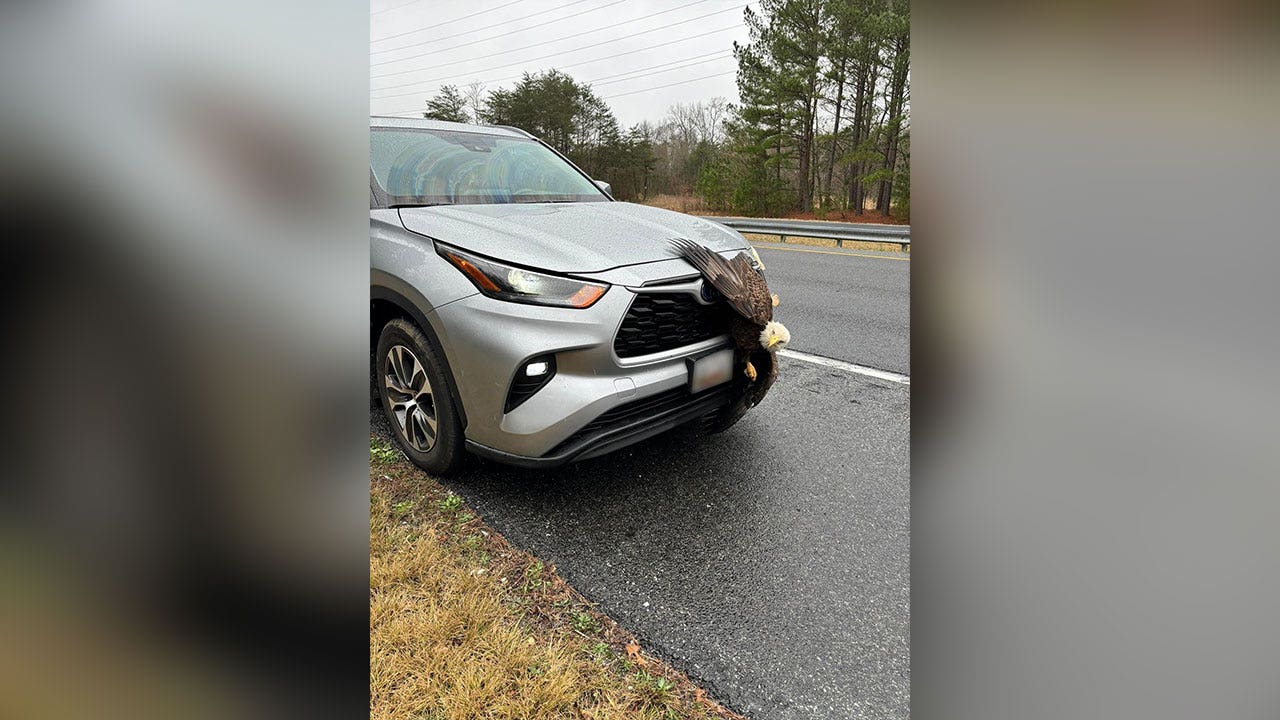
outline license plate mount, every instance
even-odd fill
[[[692,358],[688,358],[690,390],[695,394],[729,381],[732,377],[734,357],[734,351],[731,347],[718,350],[714,350]]]

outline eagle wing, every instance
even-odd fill
[[[772,296],[769,291],[763,274],[752,267],[750,260],[744,252],[734,259],[735,264],[740,262],[741,267],[739,271],[745,278],[752,309],[751,315],[745,316],[761,327],[773,319],[773,309]]]
[[[744,252],[729,260],[699,244],[682,238],[670,241],[678,254],[696,268],[726,300],[739,315],[762,326],[772,318],[772,303],[764,279],[751,265],[749,257]]]

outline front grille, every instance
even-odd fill
[[[679,405],[692,396],[685,386],[617,406],[601,415],[580,429],[576,435],[589,435],[612,426],[621,426],[634,419],[663,412]]]
[[[717,403],[712,399],[727,398],[735,386],[724,385],[692,395],[687,386],[666,391],[617,406],[597,417],[554,448],[548,455],[553,456],[572,449],[610,431],[649,419],[658,419],[692,406],[706,403],[710,409]]]
[[[702,305],[690,293],[641,293],[636,295],[615,337],[614,350],[619,358],[635,357],[670,350],[710,339],[727,332],[727,319],[724,302],[711,305]]]

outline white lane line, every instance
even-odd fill
[[[858,365],[839,360],[787,349],[778,351],[778,355],[789,358],[879,379],[906,385],[910,385],[910,376]]]

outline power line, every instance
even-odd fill
[[[434,23],[428,28],[418,28],[376,39],[371,40],[371,43],[384,41],[423,31],[429,29],[435,29],[483,14],[495,11],[521,2],[523,0],[511,0],[511,1],[501,5],[482,10],[451,20],[440,23]],[[407,4],[413,4],[421,0],[413,0],[415,1]]]
[[[729,54],[733,51],[717,50],[712,52],[641,68],[633,68],[624,72],[605,76],[587,82],[587,84],[622,76],[700,59],[705,58],[711,59],[711,56],[724,55]],[[442,88],[438,87],[429,91],[417,91],[381,96],[371,96],[371,99],[386,99],[420,94],[433,95]],[[498,79],[479,81],[484,84],[501,83],[521,78],[522,74]],[[575,63],[577,65],[586,63]]]
[[[699,33],[688,37],[677,37],[676,40],[671,40],[635,50],[628,50],[624,53],[618,53],[600,58],[596,58],[560,65],[558,69],[573,68],[594,63],[600,63],[600,61],[616,59],[626,55],[633,55],[662,47],[692,40],[718,33],[731,31],[731,29],[739,29],[743,26],[730,26]],[[386,87],[377,87],[373,92],[384,90],[395,90],[402,87],[409,87],[415,85],[424,85],[431,82],[438,82],[467,76],[472,73],[459,73],[453,76],[431,79],[423,79],[425,81],[405,82],[400,85],[390,85]],[[482,73],[523,64],[536,60],[542,60],[559,55],[564,55],[564,53],[552,53],[552,54],[526,60],[519,60],[514,63],[509,63],[478,71]],[[421,91],[403,92],[397,95],[385,95],[378,97],[374,97],[374,100],[383,100],[392,97],[405,97],[409,95],[419,95]],[[489,81],[492,82],[505,82],[509,79],[516,79],[525,76],[517,76],[512,78],[504,78],[499,81]],[[567,53],[573,53],[572,49]]]
[[[686,84],[702,80],[725,76],[731,74],[736,74],[736,70],[715,74],[667,84],[658,86],[650,87],[624,93],[603,97],[600,99],[606,100],[669,87]]]
[[[731,29],[739,29],[743,26],[730,26],[699,33],[688,37],[677,37],[676,40],[671,40],[635,50],[628,50],[624,53],[618,53],[600,58],[592,58],[588,60],[581,60],[576,63],[560,64],[557,69],[573,68],[594,63],[600,63],[600,61],[616,59],[626,55],[633,55],[669,45],[675,45],[679,42],[684,42],[719,33],[731,31]],[[431,79],[422,79],[422,81],[404,82],[399,85],[390,85],[383,87],[377,87],[370,92],[377,92],[385,90],[397,90],[397,88],[419,85],[427,85],[432,82],[441,82],[447,79],[453,79],[465,77],[472,73],[458,73],[453,76]],[[487,68],[478,72],[484,73],[527,63],[536,60],[542,60],[567,53],[552,53],[552,54],[526,60],[519,60],[514,63],[508,63],[504,65],[496,65],[492,68]],[[405,97],[409,95],[419,95],[423,91],[412,91],[394,95],[387,95],[371,97],[375,100],[384,100],[390,97]],[[521,75],[484,82],[506,82],[510,80],[525,77]],[[573,50],[568,50],[568,53],[573,53]]]
[[[627,81],[693,67],[717,60],[726,59],[731,56],[731,51],[718,51],[712,54],[718,57],[713,57],[652,72],[642,72],[642,71],[679,63],[685,61],[678,61],[648,68],[639,68],[631,71],[584,82],[583,84],[595,86]],[[620,77],[625,75],[630,77]]]
[[[623,77],[618,79],[601,82],[595,80],[591,81],[587,81],[581,84],[594,86],[611,84],[619,82],[626,82],[634,80],[662,74],[673,71],[686,69],[716,60],[727,59],[731,54],[718,51],[717,53],[712,53],[721,57],[712,58],[665,69],[652,72],[641,73],[637,75],[635,70],[624,73],[621,75],[631,75],[628,77]],[[421,93],[407,93],[407,95],[416,95]],[[386,98],[373,98],[376,99],[388,99]],[[606,76],[606,78],[618,76]],[[644,67],[639,70],[644,70]]]
[[[564,18],[556,18],[540,23],[523,27],[503,33],[436,50],[431,50],[415,55],[372,63],[369,63],[371,67],[410,60],[474,45],[551,24],[560,22],[626,2],[626,0],[614,0],[601,6],[578,12]],[[699,3],[707,0],[694,0]]]
[[[695,78],[665,84],[636,90],[603,97],[601,99],[606,100],[640,93],[670,87],[696,82],[702,80],[715,78],[733,74],[737,72],[736,70],[727,71]],[[425,112],[426,108],[416,109],[385,113],[379,113],[385,115],[398,115],[411,114]],[[627,80],[640,79],[637,77],[633,78],[626,78]]]
[[[586,31],[518,48],[509,49],[473,58],[435,65],[432,67],[444,67],[472,62],[479,60],[511,53],[569,39],[596,32],[623,24],[626,22]],[[748,5],[743,4],[666,25],[661,27],[635,33],[628,37],[633,38],[637,36],[660,31],[706,18],[711,16],[739,10]],[[552,53],[544,57],[587,49],[630,38],[617,38],[575,48],[571,51],[562,51],[558,53]],[[391,72],[372,76],[372,79],[406,74],[420,71],[425,68],[417,68],[408,70]],[[420,55],[392,61],[372,64],[378,65],[412,59],[424,56]],[[532,58],[523,62],[528,62],[542,58]],[[699,2],[704,0],[695,0]]]
[[[592,30],[588,30],[555,39],[545,41],[526,46],[472,59],[482,59],[509,52],[514,52],[560,41],[636,22],[705,2],[708,0],[693,0],[681,5],[637,18],[623,21]],[[476,44],[565,20],[570,18],[561,18],[518,29],[497,35],[437,50],[433,50],[410,56],[372,63],[371,67],[411,60]],[[580,12],[570,16],[575,17],[599,10],[618,4],[625,0],[617,0],[603,6]]]
[[[510,19],[487,26],[452,34],[449,37],[454,38],[502,26],[510,26],[520,21],[580,4],[589,0],[575,0],[562,5],[532,13],[528,15]],[[397,47],[380,50],[371,50],[370,55],[396,51],[433,43],[447,38],[438,37],[432,39]],[[436,29],[439,25],[433,25],[429,27],[416,29],[402,34],[407,34]],[[514,32],[519,32],[530,28],[524,27]],[[583,14],[594,10],[586,10]],[[567,17],[576,17],[576,15],[571,15]],[[539,27],[538,24],[530,27]],[[604,8],[595,8],[595,10]]]
[[[405,3],[381,10],[371,12],[370,16],[376,15],[394,10],[421,2],[421,0],[411,0]]]

